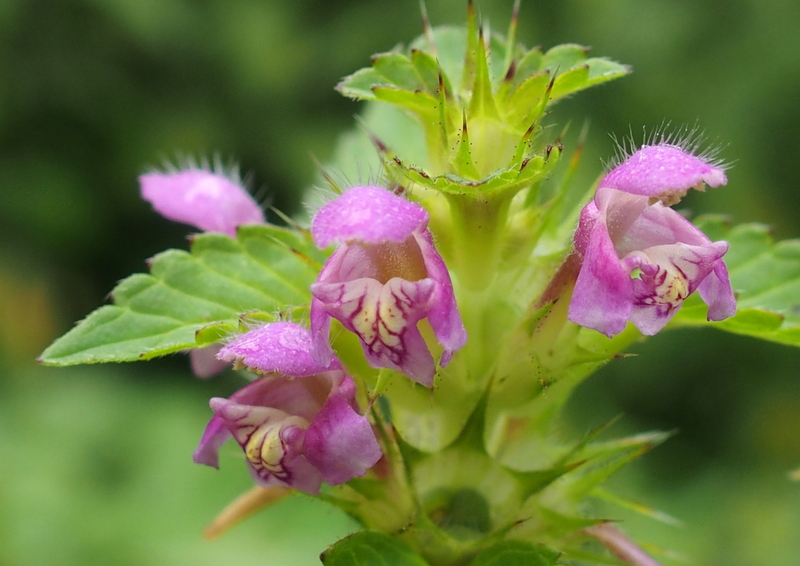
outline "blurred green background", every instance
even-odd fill
[[[49,342],[102,302],[117,280],[145,268],[144,259],[168,247],[184,246],[188,228],[162,220],[138,197],[137,176],[149,168],[187,155],[237,160],[263,198],[286,212],[300,212],[302,190],[317,178],[311,154],[324,161],[331,156],[338,133],[349,127],[359,107],[332,91],[339,78],[369,63],[369,56],[409,40],[422,31],[417,0],[0,0],[0,565],[313,565],[320,550],[355,527],[342,513],[303,496],[284,501],[212,543],[199,538],[202,529],[227,502],[252,484],[234,449],[227,450],[219,472],[192,464],[190,455],[210,414],[206,399],[238,389],[235,375],[201,383],[191,377],[184,356],[133,365],[58,369],[37,367],[33,360]],[[770,223],[778,237],[800,237],[800,103],[800,4],[792,0],[524,0],[518,37],[528,45],[578,42],[634,68],[634,75],[560,103],[554,119],[579,125],[591,117],[590,143],[582,168],[583,181],[592,180],[615,150],[609,132],[620,137],[662,124],[699,126],[730,164],[729,186],[684,201],[693,212],[722,211],[740,222]],[[607,515],[623,517],[625,529],[690,558],[697,564],[796,566],[800,561],[800,484],[789,481],[787,472],[800,464],[800,351],[710,331],[670,332],[635,348],[639,356],[614,362],[584,385],[570,406],[572,433],[577,434],[622,412],[617,434],[658,427],[680,433],[612,481],[618,492],[681,518],[685,527],[666,526],[610,508]],[[427,0],[432,23],[462,23],[466,0]],[[506,27],[512,1],[478,2],[484,20],[501,29]]]

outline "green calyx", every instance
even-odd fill
[[[496,34],[485,35],[470,5],[466,29],[449,26],[430,28],[407,48],[373,56],[373,65],[345,78],[336,88],[344,95],[358,100],[381,101],[394,105],[415,116],[424,130],[429,162],[424,170],[405,162],[393,152],[386,159],[413,183],[449,194],[481,193],[508,197],[548,173],[545,163],[552,159],[552,144],[540,141],[541,121],[549,106],[561,98],[589,87],[623,76],[630,71],[627,67],[603,58],[587,58],[587,48],[571,44],[557,46],[544,53],[538,48],[529,49],[515,42],[516,15],[512,20],[507,37]]]
[[[470,3],[466,28],[446,26],[426,29],[409,47],[373,56],[372,66],[347,77],[336,87],[343,95],[359,100],[385,102],[414,117],[423,133],[426,154],[424,161],[383,139],[381,133],[370,132],[390,180],[408,188],[414,197],[424,201],[431,194],[441,194],[449,206],[449,219],[444,221],[454,251],[450,267],[465,287],[476,291],[488,287],[502,257],[511,201],[517,194],[526,193],[525,201],[535,202],[539,183],[552,172],[564,150],[558,140],[543,140],[542,121],[549,107],[564,96],[628,74],[629,68],[604,58],[588,58],[586,47],[567,43],[544,52],[516,43],[516,13],[506,36],[484,33]]]

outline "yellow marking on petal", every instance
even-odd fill
[[[659,270],[653,278],[655,280],[663,278],[663,282],[653,287],[653,294],[647,298],[644,302],[648,304],[654,304],[671,305],[675,306],[687,298],[689,294],[689,283],[685,276],[674,266],[660,266]]]
[[[249,438],[244,448],[247,459],[256,469],[263,468],[278,477],[285,472],[282,463],[285,453],[280,434],[283,429],[288,426],[296,426],[303,429],[307,428],[309,423],[303,418],[296,416],[292,416],[277,422],[265,424],[258,428]]]
[[[391,301],[384,300],[381,304],[379,316],[381,320],[389,331],[397,333],[401,331],[407,324],[403,311],[398,307],[396,298],[393,295]]]
[[[372,343],[376,335],[375,325],[378,315],[376,304],[372,301],[367,305],[365,305],[359,313],[352,320],[353,327],[358,335],[367,343]]]
[[[283,449],[279,435],[280,431],[280,424],[269,426],[263,426],[259,428],[250,436],[245,447],[245,453],[248,460],[253,464],[259,466],[263,465],[268,467],[280,462],[283,455]]]
[[[399,335],[407,325],[403,312],[398,308],[394,296],[391,301],[382,301],[379,315],[382,323],[379,327],[380,339],[388,347],[393,348],[399,345],[401,341]]]
[[[685,277],[675,269],[667,269],[665,281],[655,289],[662,303],[672,303],[683,300],[688,296],[689,284]]]

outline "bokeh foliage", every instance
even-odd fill
[[[370,55],[417,36],[421,29],[417,1],[223,0],[7,0],[0,4],[0,497],[0,564],[292,564],[311,564],[324,546],[354,528],[346,518],[305,498],[283,502],[214,544],[198,538],[204,523],[251,482],[233,450],[227,451],[220,474],[192,465],[189,456],[208,416],[207,397],[231,393],[238,385],[231,376],[208,383],[193,382],[183,356],[136,365],[62,370],[36,367],[32,360],[50,341],[99,304],[118,279],[145,270],[144,259],[170,247],[181,247],[188,230],[159,218],[137,195],[136,176],[152,166],[184,156],[236,158],[263,199],[290,213],[300,213],[301,191],[317,179],[310,152],[323,161],[331,156],[338,133],[351,126],[357,106],[332,91],[340,78],[367,64]],[[518,39],[546,47],[573,40],[593,47],[593,52],[633,65],[632,76],[560,103],[554,117],[575,135],[584,119],[591,118],[589,141],[577,182],[590,182],[615,150],[607,132],[620,137],[662,124],[699,126],[733,164],[728,187],[685,199],[685,208],[771,224],[779,238],[800,236],[796,85],[800,82],[800,5],[789,1],[629,0],[547,2],[524,0]],[[631,518],[625,528],[704,563],[792,565],[800,553],[800,486],[785,475],[800,462],[800,351],[710,331],[680,330],[636,348],[637,357],[618,360],[589,381],[572,404],[575,430],[580,433],[622,411],[621,429],[680,428],[680,432],[617,480],[616,491],[679,516],[688,526],[678,529]],[[466,9],[463,0],[427,1],[432,23],[461,23]],[[477,3],[485,21],[504,29],[511,9],[511,0]],[[376,172],[356,172],[365,181]]]

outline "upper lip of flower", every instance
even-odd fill
[[[388,241],[401,243],[408,239],[414,232],[423,230],[428,226],[429,216],[426,210],[418,205],[395,195],[380,187],[363,186],[351,188],[336,199],[319,210],[312,220],[311,232],[316,245],[323,248],[336,243],[340,244],[356,241],[372,244],[378,244]]]
[[[665,200],[667,205],[675,204],[689,189],[696,188],[701,190],[704,184],[714,188],[727,183],[727,178],[722,167],[711,163],[686,151],[678,145],[666,143],[650,145],[644,145],[615,167],[600,181],[598,188],[613,188],[627,193]]]
[[[148,173],[139,177],[142,197],[153,205],[156,211],[168,219],[192,225],[204,231],[221,232],[235,238],[237,226],[245,224],[263,224],[265,220],[262,209],[237,179],[198,168],[191,168],[167,173],[155,172]]]

